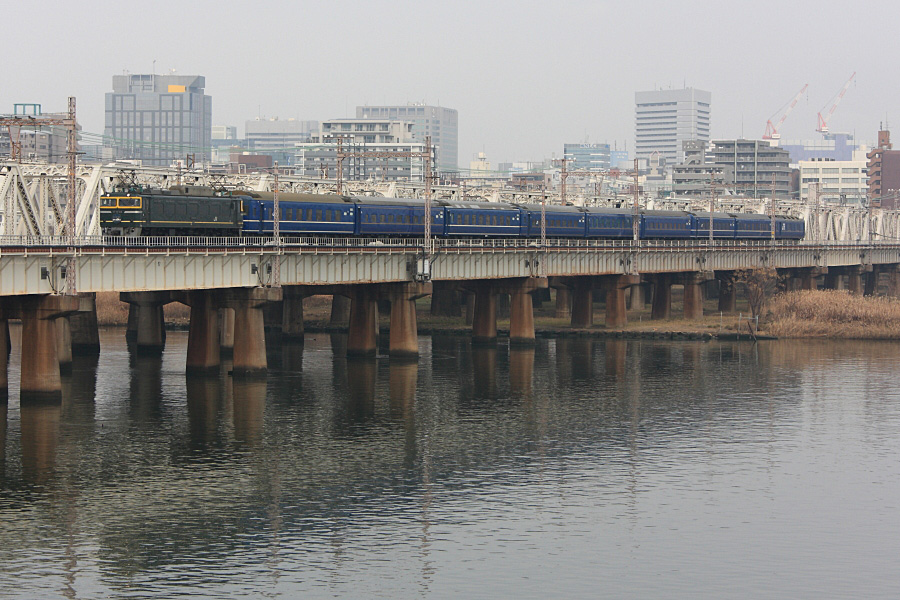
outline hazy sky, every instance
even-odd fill
[[[807,82],[810,89],[783,126],[784,138],[815,138],[816,115],[856,70],[857,77],[830,123],[832,131],[856,131],[859,140],[872,140],[884,116],[900,121],[900,73],[897,68],[899,2],[685,1],[606,2],[378,1],[254,2],[161,0],[147,3],[44,0],[39,5],[10,1],[3,8],[1,112],[11,112],[13,102],[41,102],[45,111],[64,110],[67,95],[77,96],[79,120],[87,131],[102,133],[104,93],[111,90],[111,76],[125,72],[141,73],[174,69],[181,75],[205,75],[207,93],[213,97],[213,123],[239,126],[258,115],[318,120],[352,116],[357,104],[397,104],[420,100],[459,109],[459,163],[465,167],[473,154],[484,149],[492,162],[539,159],[561,153],[564,142],[607,141],[634,147],[634,91],[688,85],[712,92],[712,137],[761,137],[768,118]]]

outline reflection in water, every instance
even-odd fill
[[[267,378],[263,377],[248,377],[246,378],[232,378],[232,403],[234,431],[235,440],[252,448],[260,443],[264,429],[264,418],[266,402]]]
[[[6,450],[7,428],[7,422],[8,404],[5,399],[0,401],[0,486],[5,478],[6,466]]]
[[[476,345],[471,348],[474,386],[474,394],[476,398],[483,399],[493,399],[497,397],[497,356],[498,350],[496,346],[486,346]]]
[[[539,341],[535,348],[472,348],[465,337],[434,339],[417,364],[379,359],[347,361],[341,348],[346,336],[308,335],[302,357],[286,347],[266,379],[186,377],[175,355],[184,348],[184,336],[171,336],[164,361],[142,360],[123,378],[128,360],[120,334],[105,339],[99,365],[74,369],[59,405],[0,405],[0,451],[8,441],[0,485],[0,598],[148,596],[279,597],[499,597],[526,586],[530,597],[575,596],[721,598],[723,589],[740,589],[740,597],[892,597],[900,535],[893,499],[900,493],[900,394],[895,383],[900,344],[739,343],[570,339]],[[191,460],[173,460],[188,435],[195,450]],[[222,443],[230,430],[236,443]]]
[[[509,351],[509,370],[510,392],[512,396],[529,397],[532,392],[532,387],[535,357],[535,348],[531,347],[511,347]]]
[[[626,370],[626,357],[628,346],[628,340],[613,339],[605,341],[605,372],[607,377],[612,377],[619,379],[624,377]]]
[[[146,424],[160,420],[162,409],[162,358],[158,356],[130,353],[130,359],[132,363],[130,393],[130,412],[135,422]]]
[[[361,423],[367,421],[375,415],[375,388],[377,376],[377,363],[375,359],[369,358],[352,358],[346,360],[346,377],[348,393],[347,398],[347,410],[350,423]]]
[[[26,482],[39,485],[47,482],[53,474],[56,464],[56,454],[59,441],[61,406],[60,402],[25,402],[20,407],[20,419],[23,477]]]
[[[287,372],[298,372],[302,371],[303,365],[303,359],[304,343],[292,340],[284,343],[280,352],[280,362],[281,370]]]
[[[220,377],[193,375],[189,373],[186,377],[186,394],[191,446],[196,449],[202,449],[214,444],[218,437],[220,416],[223,404],[223,385]]]

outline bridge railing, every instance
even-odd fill
[[[367,252],[384,250],[408,252],[422,250],[423,238],[402,238],[384,237],[374,238],[338,237],[281,237],[278,246],[272,237],[149,236],[145,237],[113,236],[64,236],[0,235],[0,252],[10,252],[18,249],[41,248],[60,250],[78,248],[88,251],[92,249],[139,249],[143,250],[196,248],[201,249],[256,249],[287,252],[314,249],[340,251],[357,250]],[[770,240],[710,240],[704,239],[666,240],[642,240],[636,243],[632,240],[557,238],[548,238],[544,244],[536,238],[485,239],[465,238],[435,238],[433,242],[435,252],[562,251],[597,250],[664,251],[715,250],[758,248],[763,249],[782,248],[868,248],[900,245],[896,240],[847,242],[839,241],[804,241],[780,240],[774,243]]]

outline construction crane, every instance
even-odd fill
[[[793,97],[793,99],[778,109],[767,122],[766,130],[763,136],[763,140],[778,140],[781,136],[779,130],[786,118],[794,108],[803,94],[807,91],[808,84],[805,84],[801,90]],[[784,110],[784,112],[776,124],[771,120]]]
[[[840,92],[831,100],[829,102],[831,106],[827,113],[823,116],[821,110],[818,114],[818,124],[817,131],[823,133],[829,133],[828,123],[835,110],[853,81],[857,72],[854,72],[844,85]],[[826,110],[824,106],[822,110]]]

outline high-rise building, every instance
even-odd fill
[[[104,145],[112,150],[113,158],[141,160],[144,165],[166,166],[193,153],[195,162],[207,162],[210,158],[212,118],[212,98],[204,93],[205,78],[201,76],[131,74],[113,77],[113,92],[106,93]]]
[[[815,194],[820,201],[829,201],[843,204],[850,203],[864,206],[868,190],[868,180],[866,175],[868,166],[865,153],[861,151],[856,151],[850,160],[835,160],[824,158],[817,158],[799,161],[798,166],[800,173],[800,200],[807,201]],[[814,193],[812,186],[817,184],[817,188]]]
[[[898,199],[900,195],[900,150],[894,150],[890,141],[890,131],[881,129],[878,133],[878,146],[867,154],[867,173],[868,195],[873,200],[873,206],[878,206],[883,208],[894,209],[900,206]]]
[[[581,144],[564,144],[564,157],[570,161],[566,168],[569,170],[605,171],[610,169],[611,155],[610,145],[605,143],[583,143]]]
[[[412,133],[415,140],[424,144],[426,136],[431,136],[432,145],[436,147],[436,167],[438,171],[446,173],[458,171],[458,111],[454,109],[415,103],[404,105],[372,106],[357,106],[356,111],[356,119],[373,119],[406,121],[412,123]]]
[[[711,93],[692,88],[635,92],[636,115],[635,126],[635,153],[638,158],[648,158],[656,152],[663,158],[668,165],[683,162],[683,142],[688,140],[709,141],[710,113]]]

